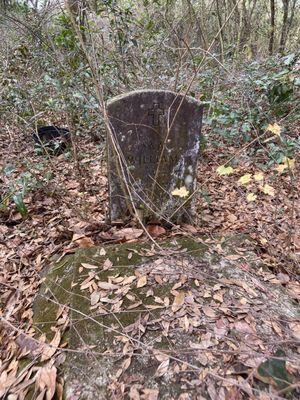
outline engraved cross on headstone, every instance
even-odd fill
[[[153,117],[153,125],[155,126],[159,126],[160,124],[160,116],[163,115],[164,115],[164,110],[160,108],[158,103],[154,103],[153,105],[153,109],[151,109],[148,111],[148,115]]]

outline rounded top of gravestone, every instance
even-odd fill
[[[159,95],[163,94],[170,95],[174,96],[174,98],[179,97],[184,99],[188,102],[193,103],[200,106],[202,103],[198,100],[190,96],[187,96],[186,94],[174,92],[169,90],[157,89],[140,89],[136,90],[125,93],[118,95],[111,99],[107,101],[107,105],[109,106],[114,103],[124,99],[129,99],[135,96],[145,94],[149,94],[153,95],[157,94]]]

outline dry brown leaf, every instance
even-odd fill
[[[160,363],[169,359],[169,355],[166,354],[159,350],[155,349],[153,349],[153,353],[155,358],[156,358],[156,360],[160,362]]]
[[[39,392],[44,393],[43,397],[40,398],[42,399],[45,395],[45,400],[52,400],[55,393],[56,385],[56,379],[57,371],[55,366],[54,365],[50,367],[49,365],[44,365],[46,366],[41,367],[37,373],[36,380],[36,388]]]
[[[125,359],[122,364],[122,368],[123,372],[127,370],[129,367],[131,363],[131,357],[130,357],[126,359]]]
[[[208,306],[204,306],[203,309],[204,314],[208,317],[211,318],[216,318],[216,314],[214,310],[210,307]]]
[[[298,322],[293,322],[289,324],[291,331],[292,329],[292,334],[294,338],[300,341],[300,323]]]
[[[156,377],[160,377],[164,375],[168,370],[170,361],[168,356],[168,358],[161,362],[161,363],[158,367],[155,374]]]
[[[138,387],[138,385],[132,385],[130,388],[129,394],[127,395],[129,395],[129,399],[132,400],[141,400],[141,398],[139,394]]]
[[[172,311],[175,312],[179,310],[182,306],[184,303],[185,297],[185,293],[182,291],[177,293],[176,292],[172,306]]]
[[[282,331],[280,327],[277,322],[273,321],[271,321],[272,326],[274,331],[280,336],[282,336]]]
[[[143,229],[131,228],[125,228],[118,231],[114,232],[114,237],[122,241],[128,241],[136,239],[142,236],[144,232]]]
[[[53,338],[49,345],[47,344],[45,344],[42,350],[42,352],[41,361],[45,361],[51,358],[55,353],[56,352],[61,340],[61,334],[60,330],[57,329]]]
[[[130,285],[133,281],[137,279],[136,276],[132,275],[132,276],[125,277],[122,283],[123,286],[128,285]]]
[[[234,327],[237,331],[248,334],[254,334],[256,332],[255,328],[251,326],[247,323],[243,321],[238,321],[234,323]]]
[[[112,267],[113,265],[113,264],[108,258],[104,261],[103,265],[103,269],[106,270]]]
[[[99,268],[99,266],[93,265],[86,263],[81,263],[82,266],[87,269],[95,269]]]
[[[159,390],[155,389],[152,389],[146,388],[141,391],[143,391],[143,395],[141,396],[141,400],[158,400]]]
[[[198,230],[192,225],[187,224],[183,224],[182,229],[183,227],[184,231],[186,231],[192,234],[197,234]]]
[[[100,296],[101,296],[100,292],[96,291],[94,291],[91,295],[90,302],[91,300],[91,306],[95,305],[100,300]]]
[[[94,246],[94,243],[92,239],[91,238],[80,235],[74,234],[72,241],[77,244],[80,248],[88,248]],[[76,236],[80,236],[80,238],[76,238]]]
[[[149,225],[146,228],[149,234],[153,237],[157,237],[165,234],[166,232],[166,231],[162,226],[158,225],[151,225],[153,224]]]
[[[98,282],[98,287],[105,290],[114,290],[119,289],[119,286],[108,282]]]
[[[136,287],[139,288],[141,288],[147,285],[147,277],[148,276],[144,275],[140,277],[139,276]]]
[[[236,254],[231,255],[225,256],[226,259],[232,261],[238,260],[239,259],[243,257],[243,256]]]

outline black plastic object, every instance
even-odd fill
[[[38,128],[32,135],[35,142],[38,147],[43,149],[51,154],[57,155],[63,153],[67,148],[71,138],[70,131],[66,128],[62,128],[55,126],[44,126]]]

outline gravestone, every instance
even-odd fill
[[[152,218],[156,219],[171,220],[178,222],[191,222],[192,198],[196,183],[196,171],[200,145],[203,107],[200,102],[192,98],[169,91],[159,90],[141,90],[128,93],[117,97],[108,102],[107,113],[109,122],[108,143],[108,168],[110,203],[110,221],[123,220],[138,213],[143,220]]]

